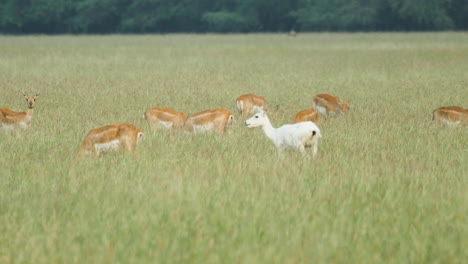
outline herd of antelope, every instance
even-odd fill
[[[244,118],[250,115],[254,115],[244,123],[248,127],[262,127],[265,134],[274,144],[278,151],[279,158],[283,150],[290,148],[298,150],[305,158],[309,157],[305,149],[311,147],[313,158],[317,152],[318,141],[321,136],[319,126],[322,119],[332,115],[340,115],[349,112],[349,103],[342,102],[338,97],[327,94],[318,94],[312,100],[312,108],[300,111],[294,116],[293,124],[284,125],[278,128],[273,127],[266,113],[267,105],[263,97],[251,94],[240,95],[236,100],[237,109]],[[163,129],[173,130],[182,129],[189,133],[196,134],[210,132],[214,132],[221,135],[234,124],[234,113],[224,109],[207,110],[187,116],[183,113],[167,107],[156,107],[146,111],[143,116],[152,131]],[[91,130],[85,137],[80,148],[80,154],[92,154],[98,156],[102,153],[113,150],[123,149],[129,152],[133,152],[138,144],[145,137],[143,131],[132,124],[113,124]],[[8,131],[24,130],[29,128],[33,115],[33,109],[39,93],[31,98],[22,92],[29,108],[27,112],[16,112],[6,108],[0,109],[0,120],[3,130]],[[432,114],[432,120],[442,125],[451,126],[468,126],[468,110],[457,106],[446,106],[434,110]]]

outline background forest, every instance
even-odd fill
[[[16,34],[35,33],[57,34],[70,33],[154,33],[177,32],[271,32],[295,30],[300,31],[419,31],[468,30],[468,0],[291,0],[287,1],[283,0],[1,0],[0,5],[0,32]]]

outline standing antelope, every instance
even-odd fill
[[[448,106],[444,107],[441,107],[437,109],[436,108],[433,112],[432,120],[433,120],[442,125],[456,126],[459,125],[467,126],[468,124],[468,109],[464,109],[460,107],[456,106]]]
[[[294,118],[294,123],[297,123],[309,121],[319,125],[320,123],[321,118],[319,113],[313,109],[305,109],[307,110],[303,110],[297,113]]]
[[[265,112],[261,110],[259,112],[245,122],[245,123],[248,128],[257,127],[262,127],[263,131],[268,138],[273,142],[277,149],[278,153],[278,158],[280,158],[281,154],[284,149],[291,148],[299,150],[303,156],[303,157],[308,158],[305,148],[312,147],[312,157],[316,156],[318,145],[318,141],[321,136],[320,129],[315,124],[310,121],[284,125],[278,128],[274,128]]]
[[[237,110],[238,108],[239,114],[240,112],[244,118],[248,115],[256,113],[259,109],[265,110],[266,106],[266,103],[264,97],[259,96],[252,94],[246,94],[239,96],[236,100]]]
[[[179,128],[183,127],[187,117],[183,112],[179,112],[167,107],[156,107],[146,111],[144,114],[144,118],[145,118],[152,131],[156,130],[160,127],[168,129]]]
[[[94,153],[99,156],[100,154],[108,151],[117,150],[121,148],[129,152],[133,152],[135,149],[137,144],[140,143],[144,136],[143,131],[131,124],[112,124],[104,127],[93,129],[87,134],[80,148],[80,152],[82,155],[87,154],[92,154]]]
[[[184,126],[186,130],[191,132],[195,134],[207,132],[215,132],[221,135],[223,135],[226,129],[232,126],[234,120],[234,116],[231,112],[224,109],[216,109],[214,110],[208,110],[194,114],[190,115],[187,119]]]
[[[341,102],[341,101],[338,97],[327,94],[318,94],[313,98],[312,103],[313,109],[314,109],[322,115],[327,117],[330,113],[334,115],[347,113],[349,110],[349,103],[351,102],[345,103]]]
[[[16,112],[6,108],[0,109],[0,123],[2,124],[2,128],[6,131],[11,131],[17,128],[27,129],[30,125],[33,116],[34,110],[35,100],[39,97],[39,92],[33,97],[28,97],[23,91],[23,96],[25,97],[28,107],[28,112]]]

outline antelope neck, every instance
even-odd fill
[[[267,116],[267,120],[268,122],[262,126],[262,130],[263,130],[266,136],[272,140],[274,140],[275,136],[275,129],[271,124],[271,123]]]
[[[27,107],[29,108],[27,112],[27,116],[32,117],[33,115],[33,111],[34,113],[33,107]]]

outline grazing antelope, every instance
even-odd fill
[[[137,144],[141,142],[144,136],[143,131],[131,124],[112,124],[104,127],[93,129],[87,134],[80,148],[80,154],[92,154],[94,153],[99,156],[100,154],[108,151],[117,150],[121,148],[129,152],[133,152],[135,149]]]
[[[278,153],[278,158],[280,158],[281,154],[284,149],[291,148],[299,150],[303,156],[303,157],[308,158],[305,148],[312,147],[312,157],[316,156],[318,145],[318,141],[321,136],[320,129],[315,124],[310,121],[284,125],[278,128],[274,128],[265,112],[261,110],[259,112],[245,122],[246,126],[250,128],[255,127],[262,127],[263,131],[268,138],[273,142],[277,149]]]
[[[313,109],[314,109],[322,115],[327,117],[330,113],[334,115],[347,113],[349,110],[349,103],[351,102],[345,103],[341,102],[341,101],[338,97],[327,94],[319,94],[314,97],[312,101]]]
[[[183,127],[187,117],[183,112],[179,112],[167,107],[156,107],[146,111],[144,114],[144,118],[145,118],[152,131],[156,130],[160,127],[168,129],[179,128]]]
[[[186,130],[191,132],[195,134],[207,132],[215,132],[221,135],[223,135],[226,129],[232,126],[234,120],[234,116],[231,112],[224,109],[216,109],[214,110],[208,110],[194,114],[190,115],[187,119],[184,126]]]
[[[433,112],[432,120],[433,120],[442,125],[456,126],[458,125],[467,126],[468,124],[468,109],[464,109],[460,107],[456,106],[447,106],[445,107],[441,107],[437,109],[436,108]]]
[[[236,100],[237,110],[238,108],[239,114],[240,112],[244,118],[248,115],[256,113],[259,109],[265,110],[266,106],[266,103],[264,97],[259,96],[252,94],[246,94],[239,96]]]
[[[25,97],[28,107],[28,112],[16,112],[6,108],[0,109],[0,123],[2,124],[2,128],[6,131],[12,131],[19,127],[19,128],[26,129],[30,126],[34,111],[34,106],[36,101],[39,96],[39,92],[33,97],[28,97],[23,91],[23,96]]]
[[[318,112],[313,109],[305,109],[307,110],[303,110],[297,113],[294,118],[294,123],[297,123],[309,121],[314,123],[317,125],[319,125],[321,120],[320,115]]]

